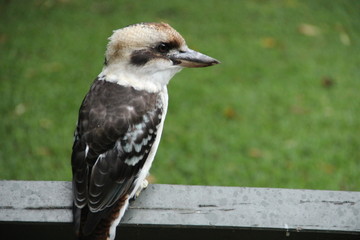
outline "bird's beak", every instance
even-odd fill
[[[179,65],[183,67],[193,68],[202,67],[206,67],[221,63],[219,61],[213,58],[199,52],[195,51],[191,49],[187,49],[186,51],[181,51],[174,54],[169,57],[173,61],[174,65]]]

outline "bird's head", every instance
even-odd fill
[[[104,70],[110,73],[118,72],[124,78],[142,79],[160,83],[162,85],[166,85],[173,75],[185,67],[193,68],[196,67],[205,67],[214,65],[220,63],[217,60],[188,48],[184,39],[178,32],[169,25],[165,23],[139,23],[120,29],[114,31],[107,46],[105,64]]]

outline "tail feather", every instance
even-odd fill
[[[75,208],[74,213],[74,217],[75,229],[77,233],[77,240],[110,240],[110,229],[116,220],[119,220],[120,212],[122,208],[127,207],[128,196],[124,196],[117,201],[113,206],[106,209],[100,212],[94,213],[90,212],[87,206],[83,208],[77,210],[81,210],[78,212]],[[81,211],[81,214],[78,213]]]

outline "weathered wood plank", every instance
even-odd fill
[[[252,239],[266,234],[268,240],[273,235],[273,239],[286,238],[290,236],[294,239],[318,239],[323,236],[329,239],[355,239],[360,237],[360,192],[305,190],[256,188],[170,185],[155,185],[148,187],[130,206],[122,221],[122,227],[118,230],[121,236],[128,234],[133,239],[139,239],[149,234],[155,234],[158,239],[165,239],[171,234],[173,239],[198,237],[204,233],[208,239],[217,239],[223,235],[230,239],[234,239],[240,236],[244,239]],[[53,229],[49,233],[57,229],[63,229],[60,234],[66,234],[70,238],[72,216],[71,209],[71,182],[17,181],[0,181],[0,232],[5,229],[12,232],[18,228],[27,229],[27,236],[31,235],[33,229],[42,229],[42,234],[46,234],[46,229]],[[133,236],[135,231],[137,237]],[[173,233],[177,233],[175,238]]]

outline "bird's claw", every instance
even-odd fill
[[[135,194],[134,199],[136,199],[140,194],[143,190],[147,188],[149,184],[147,180],[145,179],[144,179],[139,188]]]

